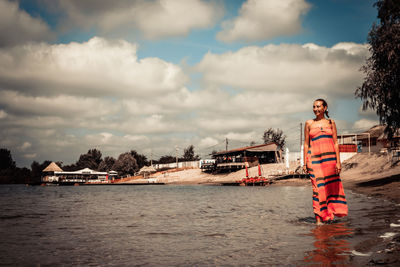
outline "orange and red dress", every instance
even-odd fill
[[[337,159],[334,145],[332,125],[330,123],[328,126],[322,127],[310,127],[309,136],[310,140],[309,149],[307,156],[307,167],[311,179],[313,191],[313,208],[315,216],[320,218],[323,221],[333,220],[335,216],[340,217],[346,216],[348,213],[348,208],[342,183],[339,174],[336,173],[336,165]]]

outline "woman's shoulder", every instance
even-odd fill
[[[312,119],[308,120],[305,122],[306,127],[307,126],[311,125],[314,121],[313,119]]]

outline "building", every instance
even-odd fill
[[[339,145],[346,146],[352,145],[357,147],[354,152],[361,152],[365,153],[374,152],[381,152],[396,149],[398,149],[400,145],[400,131],[398,131],[394,134],[393,138],[389,142],[387,134],[384,131],[387,126],[381,125],[377,125],[372,127],[368,130],[360,133],[350,134],[338,134],[338,141]]]
[[[398,149],[400,145],[400,131],[395,132],[393,137],[389,142],[388,135],[384,132],[386,127],[385,125],[376,125],[371,128],[363,133],[364,134],[357,139],[361,142],[362,152],[379,152],[386,151],[392,149]]]
[[[272,142],[271,143],[253,146],[244,147],[226,151],[222,151],[212,154],[212,158],[215,160],[213,164],[202,164],[201,167],[203,170],[214,171],[233,171],[247,167],[251,167],[260,164],[282,162],[282,151],[278,147],[276,143]]]
[[[100,172],[92,170],[88,168],[76,171],[64,171],[55,163],[53,162],[43,170],[42,182],[47,183],[62,183],[66,184],[71,183],[103,183],[108,182],[109,176],[107,172]]]
[[[58,178],[59,177],[55,176],[55,172],[60,172],[64,171],[54,162],[52,162],[42,171],[43,175],[42,178],[42,182],[50,182],[50,183],[54,182],[58,182]]]

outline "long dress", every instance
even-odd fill
[[[332,124],[325,127],[311,127],[309,132],[310,142],[309,150],[307,156],[307,162],[308,170],[312,184],[313,192],[313,209],[315,216],[320,218],[323,221],[333,220],[335,216],[340,217],[346,216],[348,213],[348,208],[342,183],[339,174],[336,173],[336,156],[333,138]]]

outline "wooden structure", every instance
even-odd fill
[[[43,175],[42,176],[41,180],[43,181],[41,182],[50,182],[50,183],[54,182],[58,182],[58,178],[55,174],[55,172],[60,172],[64,171],[54,162],[51,162],[46,168],[42,170]]]
[[[400,146],[400,131],[396,131],[392,139],[388,141],[388,137],[384,131],[386,127],[385,125],[377,125],[372,127],[368,130],[361,133],[349,134],[338,134],[338,141],[340,145],[354,145],[357,147],[355,152],[379,152],[398,149]],[[351,151],[345,151],[348,152],[353,152]]]
[[[274,163],[281,162],[282,155],[282,151],[278,147],[276,143],[272,142],[271,143],[253,146],[244,147],[226,151],[222,151],[212,154],[212,158],[216,161],[211,164],[205,164],[200,167],[206,171],[222,172],[223,171],[234,171],[248,167],[256,166],[259,164]]]

